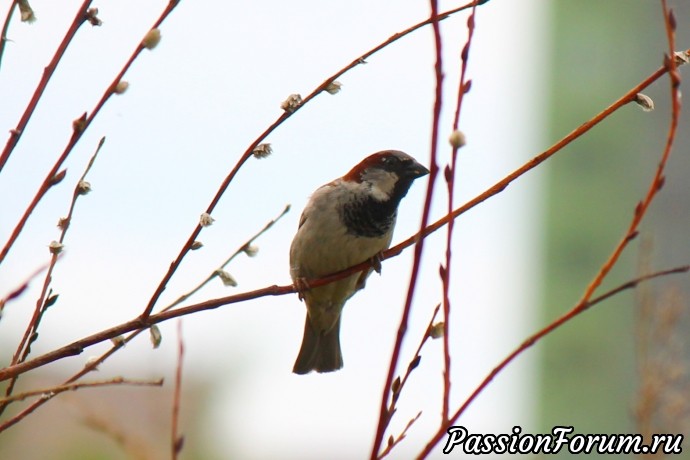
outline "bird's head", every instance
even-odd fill
[[[368,185],[373,198],[379,201],[387,201],[393,198],[397,203],[405,196],[414,180],[429,173],[429,170],[406,153],[395,150],[386,150],[368,156],[343,176],[343,180]]]

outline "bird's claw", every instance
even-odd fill
[[[382,266],[381,262],[383,261],[383,253],[382,251],[375,254],[372,258],[371,256],[370,262],[373,270],[377,272],[380,276],[381,272]]]
[[[304,292],[309,291],[310,287],[306,279],[307,278],[296,278],[293,283],[293,285],[297,293],[300,300],[304,300]]]

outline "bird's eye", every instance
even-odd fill
[[[396,157],[392,156],[384,156],[381,161],[385,165],[390,165],[395,164],[398,160]]]

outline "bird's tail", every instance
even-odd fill
[[[338,318],[332,329],[325,333],[320,333],[315,330],[307,316],[305,323],[304,333],[301,348],[293,368],[293,373],[300,374],[306,374],[313,370],[321,373],[334,371],[343,367],[343,362],[339,338],[340,318]]]

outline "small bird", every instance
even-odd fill
[[[414,180],[429,173],[427,169],[406,153],[394,150],[386,150],[368,156],[343,176],[317,189],[308,202],[301,216],[298,229],[290,247],[290,275],[306,303],[307,311],[302,345],[293,368],[295,374],[306,374],[313,370],[320,373],[334,371],[343,367],[339,336],[341,312],[347,300],[364,287],[365,281],[373,269],[380,269],[380,254],[390,246],[400,201],[407,193]],[[372,261],[372,268],[331,283],[310,290],[306,280],[317,279],[368,260]]]

